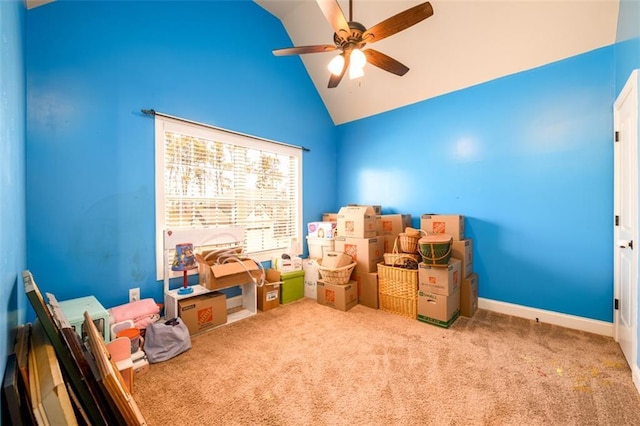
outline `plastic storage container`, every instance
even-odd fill
[[[324,253],[330,251],[334,251],[335,243],[335,238],[321,238],[306,236],[309,253],[309,258],[314,259],[319,259],[323,258]]]
[[[270,268],[267,271],[267,280],[270,282],[280,282],[280,304],[284,304],[289,303],[304,297],[304,270],[285,272],[281,272]]]

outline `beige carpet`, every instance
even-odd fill
[[[480,310],[471,319],[460,317],[449,330],[359,305],[345,313],[320,305],[308,298],[193,337],[191,350],[165,362],[151,365],[149,372],[136,377],[133,395],[149,425],[552,425],[640,425],[640,397],[632,382],[630,370],[618,345],[610,338]]]

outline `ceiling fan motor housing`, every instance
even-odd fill
[[[366,31],[366,27],[360,23],[353,21],[349,21],[348,23],[350,31],[349,34],[342,34],[334,33],[334,41],[335,45],[343,50],[351,45],[352,48],[362,48],[366,44],[362,40],[362,34]]]

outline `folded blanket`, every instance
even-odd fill
[[[113,324],[128,320],[133,320],[135,328],[144,328],[151,322],[158,321],[160,309],[152,298],[148,298],[114,307],[108,309],[110,316],[110,323]]]

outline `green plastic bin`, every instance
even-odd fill
[[[267,279],[271,282],[277,281],[281,282],[280,289],[280,304],[286,304],[304,298],[304,270],[286,272],[281,272],[270,268],[267,272]]]

